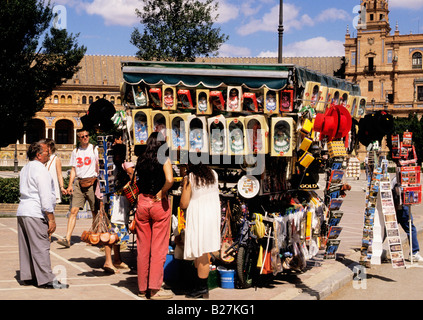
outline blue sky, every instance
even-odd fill
[[[352,36],[356,34],[352,21],[357,14],[353,12],[354,7],[360,4],[360,0],[284,0],[284,23],[283,56],[342,56],[344,52],[343,45],[348,24]],[[81,33],[77,41],[87,47],[87,54],[116,55],[135,55],[137,50],[130,42],[130,35],[135,27],[143,29],[135,14],[135,8],[142,9],[143,0],[52,0],[53,5],[63,5],[66,9],[66,26],[68,31],[74,34]],[[223,33],[229,35],[229,39],[220,49],[219,56],[226,57],[277,57],[278,43],[279,0],[217,0],[219,4],[219,17],[214,26],[220,27]],[[400,34],[423,33],[423,0],[389,0],[389,18],[392,30],[394,32],[396,22],[398,22]]]

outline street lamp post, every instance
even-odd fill
[[[15,142],[14,157],[14,173],[18,173],[18,165],[17,150],[17,141]]]
[[[278,45],[278,63],[281,64],[282,62],[282,56],[283,38],[283,30],[284,32],[283,23],[283,0],[280,0],[279,20],[278,33],[279,42]]]

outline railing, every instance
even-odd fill
[[[375,73],[376,71],[376,66],[368,67],[370,66],[365,66],[363,71],[365,72],[363,73]]]
[[[0,159],[0,167],[14,167],[14,159]],[[28,163],[28,159],[18,159],[18,166],[21,167],[27,164]],[[66,167],[70,166],[69,161],[70,163],[70,159],[61,159],[62,167]]]
[[[14,167],[14,159],[0,159],[0,167]],[[23,166],[28,163],[28,160],[26,158],[25,160],[19,159],[18,162],[18,166]]]

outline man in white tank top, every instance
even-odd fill
[[[67,231],[65,238],[58,240],[58,244],[62,245],[67,248],[69,248],[71,244],[70,240],[76,223],[76,218],[80,208],[82,209],[86,201],[88,201],[93,215],[93,220],[96,215],[99,208],[99,199],[95,196],[95,192],[97,185],[97,179],[91,179],[94,180],[92,185],[88,187],[80,187],[80,179],[93,178],[98,178],[98,149],[89,143],[89,133],[84,129],[79,129],[77,132],[77,136],[80,143],[79,147],[73,150],[71,157],[70,163],[72,167],[70,174],[69,183],[67,190],[68,194],[72,195],[70,216],[68,220]]]

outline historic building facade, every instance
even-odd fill
[[[367,96],[367,107],[368,111],[385,109],[394,116],[406,116],[414,112],[420,115],[423,113],[423,67],[422,63],[423,49],[423,34],[412,34],[400,35],[398,23],[395,25],[395,29],[392,33],[389,18],[388,0],[363,0],[361,4],[361,12],[356,32],[357,37],[351,37],[349,29],[345,39],[346,79],[360,85],[362,96]]]
[[[26,162],[26,155],[27,145],[42,138],[53,138],[57,144],[58,154],[61,158],[64,165],[67,166],[70,159],[70,154],[76,143],[76,129],[83,127],[79,118],[86,114],[91,103],[98,99],[103,97],[112,102],[117,110],[122,109],[120,93],[120,84],[122,80],[121,67],[121,61],[134,60],[134,56],[110,56],[86,55],[80,62],[81,69],[70,79],[53,91],[51,96],[45,100],[45,106],[42,111],[38,112],[28,125],[28,129],[17,145],[17,157],[20,166]],[[14,161],[15,145],[11,145],[0,150],[0,166],[13,166]]]

